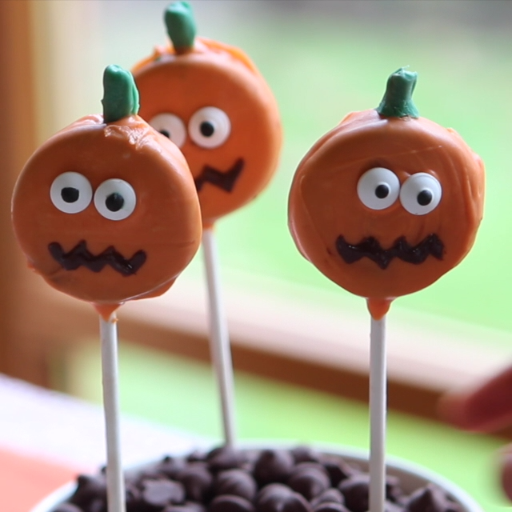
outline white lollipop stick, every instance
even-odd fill
[[[207,228],[203,230],[202,241],[207,283],[209,302],[210,342],[210,347],[220,393],[224,436],[226,445],[233,447],[235,442],[234,399],[233,369],[232,364],[229,338],[226,319],[221,294],[221,287],[215,235],[212,228]]]
[[[387,393],[386,364],[386,349],[385,316],[380,320],[371,319],[370,347],[370,450],[369,512],[384,512],[385,494],[385,481],[386,473],[385,460]]]
[[[103,396],[106,431],[107,463],[107,499],[109,512],[126,512],[124,482],[121,458],[120,433],[120,415],[118,373],[117,336],[116,317],[114,312],[107,322],[100,315],[100,329],[102,357]]]

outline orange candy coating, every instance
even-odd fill
[[[289,199],[289,229],[300,252],[331,280],[352,293],[367,298],[373,317],[380,317],[385,313],[392,299],[418,291],[430,285],[459,263],[472,247],[483,213],[484,169],[482,161],[453,130],[446,129],[425,118],[399,117],[381,117],[375,109],[350,114],[335,128],[318,141],[300,163],[294,178]],[[409,213],[399,198],[387,208],[373,209],[363,204],[357,193],[358,182],[365,172],[378,167],[386,168],[396,175],[403,191],[406,180],[414,174],[425,173],[435,177],[442,186],[442,196],[436,208],[423,215]],[[382,268],[373,260],[365,256],[348,264],[341,256],[336,243],[341,235],[348,244],[357,245],[363,240],[376,239],[383,249],[389,249],[400,239],[405,239],[410,247],[416,247],[430,235],[436,235],[442,243],[441,258],[429,254],[423,262],[412,263],[396,257],[391,258],[386,268]]]
[[[84,117],[52,137],[35,152],[22,171],[15,188],[12,205],[12,214],[15,233],[30,266],[56,289],[79,299],[93,303],[101,311],[113,310],[126,300],[157,296],[166,291],[190,261],[199,247],[201,235],[201,221],[196,192],[186,161],[174,144],[164,139],[137,115],[126,117],[116,122],[105,124],[101,115]],[[50,194],[51,185],[57,177],[66,172],[80,173],[90,184],[93,195],[98,192],[100,185],[111,179],[119,179],[128,183],[135,191],[136,203],[133,212],[123,220],[112,220],[102,215],[93,200],[80,212],[66,213],[55,207]],[[49,244],[58,243],[64,252],[71,251],[84,240],[92,259],[112,247],[119,256],[128,259],[141,250],[145,255],[144,260],[135,273],[124,275],[107,262],[96,272],[82,265],[72,270],[63,268],[49,250]]]
[[[276,102],[265,81],[245,54],[238,49],[200,38],[196,38],[193,48],[186,52],[177,54],[171,46],[157,49],[154,55],[136,65],[132,71],[141,97],[140,115],[149,122],[158,114],[169,113],[179,117],[186,131],[184,143],[180,147],[186,158],[197,185],[200,176],[212,171],[219,176],[226,175],[242,161],[244,165],[229,191],[206,180],[198,188],[204,227],[209,227],[219,218],[241,207],[256,197],[268,183],[276,169],[282,141],[281,124]],[[205,147],[199,139],[191,134],[191,118],[204,107],[214,107],[223,111],[228,116],[230,127],[229,134],[224,142],[216,147]]]

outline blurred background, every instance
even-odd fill
[[[414,96],[421,115],[459,132],[487,166],[485,217],[472,252],[458,267],[426,290],[394,301],[389,317],[390,376],[414,391],[407,404],[415,403],[425,388],[431,389],[428,417],[434,415],[433,397],[453,385],[464,384],[512,360],[511,272],[509,259],[512,249],[509,225],[512,214],[509,142],[512,131],[512,63],[510,58],[512,5],[509,1],[422,0],[309,1],[193,0],[199,35],[244,48],[263,74],[277,98],[283,122],[285,140],[279,168],[269,188],[250,205],[218,222],[217,234],[226,300],[236,343],[257,349],[259,335],[269,353],[293,360],[295,350],[314,362],[316,374],[330,375],[327,360],[334,359],[344,371],[364,374],[369,322],[364,301],[335,286],[299,255],[287,230],[287,195],[296,166],[312,144],[351,111],[377,107],[388,75],[404,65],[420,74]],[[113,63],[129,68],[167,41],[162,15],[169,1],[85,0],[37,0],[30,3],[32,70],[35,87],[34,147],[81,116],[101,110],[103,68]],[[307,376],[294,376],[290,385],[277,384],[279,366],[272,357],[259,366],[261,375],[237,372],[237,402],[242,437],[286,437],[366,445],[366,405],[343,399],[365,396],[349,386],[332,394],[331,385],[296,388]],[[154,349],[122,344],[122,391],[125,411],[208,435],[218,436],[217,400],[208,365],[186,356],[187,347],[165,357]],[[461,462],[468,453],[483,464],[497,440],[471,438],[472,448],[456,441],[469,439],[441,426],[391,414],[390,449],[479,487],[481,472],[461,474]],[[200,253],[165,299],[151,303],[155,324],[169,322],[204,336],[206,329],[202,260]],[[50,385],[89,400],[101,401],[97,344],[77,328],[76,337],[81,340],[54,368]],[[442,466],[435,456],[443,446],[451,448],[455,466]],[[298,334],[309,318],[322,340]],[[129,304],[126,316],[150,313]],[[182,387],[187,390],[185,400],[171,392]],[[58,314],[51,324],[57,331],[61,319]],[[424,440],[435,430],[435,445]],[[171,313],[185,307],[189,323],[182,314]],[[323,351],[323,358],[315,360],[314,350]],[[162,409],[160,396],[164,395],[169,404]],[[350,420],[340,422],[340,410]],[[30,307],[37,310],[41,304],[32,302]]]

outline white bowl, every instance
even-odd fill
[[[399,477],[402,489],[409,494],[429,483],[433,483],[444,490],[460,507],[462,512],[484,512],[483,508],[465,491],[447,479],[419,465],[394,457],[387,457],[387,474]],[[368,452],[348,447],[315,444],[311,447],[322,453],[330,454],[342,457],[347,463],[356,465],[363,470],[368,471]],[[34,507],[30,512],[50,512],[60,504],[68,500],[76,488],[76,484],[72,482],[59,488]],[[298,444],[271,443],[267,444],[261,443],[242,443],[240,448],[249,449],[290,448]]]

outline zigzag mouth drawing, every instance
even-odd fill
[[[137,251],[131,258],[126,258],[112,246],[110,246],[98,255],[94,255],[88,250],[86,241],[82,240],[72,249],[66,253],[58,242],[53,242],[48,245],[49,251],[53,258],[66,270],[75,270],[83,266],[98,274],[104,267],[108,265],[124,276],[130,276],[135,274],[141,267],[146,262],[147,256],[145,252],[141,250]]]
[[[228,171],[223,172],[211,166],[207,165],[204,166],[201,174],[194,179],[196,189],[199,193],[206,182],[229,193],[232,191],[244,167],[245,161],[241,158],[239,158]]]
[[[357,244],[349,244],[342,235],[336,239],[336,248],[338,253],[346,263],[354,263],[365,257],[373,261],[382,269],[386,269],[394,258],[399,258],[405,262],[417,265],[422,263],[430,256],[442,261],[444,250],[444,244],[436,234],[430,234],[422,240],[419,244],[412,246],[407,242],[404,236],[398,238],[390,248],[384,249],[376,238],[372,237],[365,238]]]

